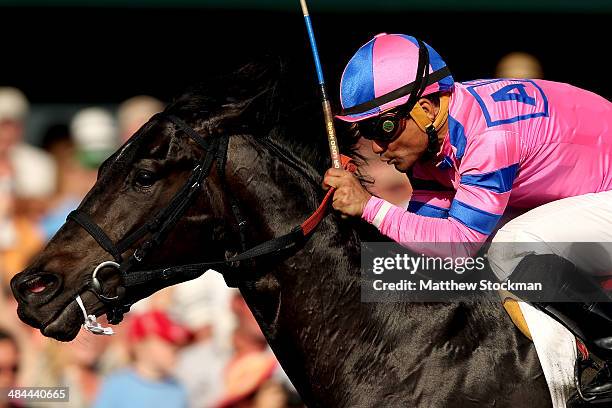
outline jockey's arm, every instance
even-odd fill
[[[411,249],[420,251],[424,249],[422,243],[456,243],[452,256],[462,256],[475,254],[494,229],[508,205],[512,185],[518,170],[518,153],[514,143],[516,135],[505,132],[487,132],[480,137],[472,138],[466,148],[458,169],[460,180],[452,200],[440,192],[415,191],[409,206],[409,211],[391,204],[380,198],[367,194],[354,176],[346,175],[328,179],[327,174],[325,180],[331,182],[336,187],[341,198],[334,202],[334,207],[347,215],[361,216],[364,220],[376,226],[381,233]]]

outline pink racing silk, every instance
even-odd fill
[[[477,252],[487,236],[464,226],[464,225],[452,218],[437,218],[422,216],[393,205],[380,198],[373,196],[368,202],[362,216],[364,220],[375,225],[382,234],[414,251],[430,256],[442,256],[463,257],[470,256]],[[453,243],[453,245],[444,245],[439,248],[426,243]],[[380,210],[386,211],[380,222],[375,219]],[[388,209],[383,208],[384,204]]]
[[[377,197],[371,197],[361,218],[378,227],[384,235],[412,249],[421,249],[419,243],[463,243],[452,247],[473,255],[497,227],[502,216],[510,210],[521,212],[555,200],[590,193],[612,190],[612,104],[603,97],[571,85],[541,80],[496,79],[456,83],[450,99],[448,124],[449,128],[435,161],[416,163],[409,175],[414,191],[407,211],[389,204]]]

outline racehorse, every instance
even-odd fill
[[[497,299],[483,295],[470,301],[447,303],[362,303],[360,296],[360,242],[385,240],[373,227],[329,212],[311,235],[293,245],[262,256],[236,261],[233,254],[289,232],[312,213],[322,199],[321,179],[327,164],[325,138],[320,136],[322,118],[313,104],[300,99],[294,83],[288,87],[276,64],[264,67],[255,63],[203,87],[188,91],[152,119],[100,167],[97,182],[77,210],[28,268],[11,281],[21,319],[51,337],[67,342],[75,337],[84,319],[75,299],[79,293],[89,314],[106,314],[117,323],[128,305],[184,278],[190,269],[172,269],[175,265],[231,260],[215,265],[228,281],[238,286],[281,364],[308,407],[550,407],[550,394],[533,344],[517,330]],[[128,289],[122,280],[121,269],[130,277],[133,270],[159,272],[139,275]],[[343,152],[352,152],[353,132],[346,131],[340,141]],[[118,262],[110,267],[95,268],[109,259],[109,252]]]

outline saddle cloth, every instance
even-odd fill
[[[565,327],[544,313],[525,302],[521,301],[508,292],[501,293],[504,307],[517,327],[522,333],[533,341],[542,368],[549,388],[553,408],[566,408],[566,402],[575,389],[573,379],[574,367],[577,356],[576,339]]]

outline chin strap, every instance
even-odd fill
[[[436,154],[438,150],[438,132],[447,121],[449,112],[449,95],[440,95],[440,102],[439,111],[434,121],[432,122],[418,102],[414,106],[410,113],[410,115],[421,130],[428,135],[428,146],[427,151],[428,155],[432,156]]]

